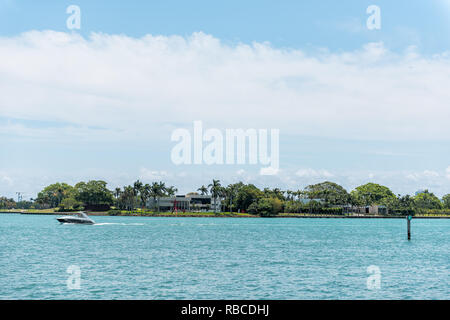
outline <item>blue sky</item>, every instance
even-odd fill
[[[423,1],[417,0],[377,1],[353,0],[335,1],[331,0],[309,1],[286,0],[282,1],[259,0],[239,1],[235,0],[223,1],[194,0],[190,1],[167,0],[163,1],[108,1],[104,0],[88,1],[63,1],[1,0],[0,31],[2,35],[10,36],[31,30],[48,30],[67,31],[65,9],[72,4],[79,5],[82,10],[82,28],[79,32],[85,36],[92,32],[101,32],[139,37],[148,34],[188,36],[194,32],[201,31],[226,41],[237,42],[268,41],[278,47],[311,48],[324,47],[333,50],[345,50],[359,48],[362,44],[372,41],[385,41],[390,48],[401,49],[412,44],[421,45],[420,49],[425,52],[439,52],[448,49],[450,42],[449,4],[447,0],[437,0]],[[375,4],[382,8],[382,30],[374,32],[369,31],[364,27],[367,18],[366,7]]]
[[[448,99],[450,61],[450,0],[420,1],[210,1],[24,1],[0,0],[0,137],[0,195],[14,196],[16,191],[24,192],[26,198],[33,197],[44,185],[58,181],[75,182],[92,178],[107,180],[111,188],[131,183],[138,178],[147,182],[161,179],[178,186],[181,192],[188,192],[216,177],[227,183],[242,180],[262,186],[266,185],[297,189],[326,179],[338,182],[350,190],[360,184],[372,181],[388,185],[395,193],[412,193],[419,189],[428,188],[440,195],[450,192],[449,130],[446,125],[449,114]],[[193,120],[202,120],[205,127],[223,130],[230,128],[280,128],[280,172],[274,176],[260,176],[258,166],[175,166],[170,159],[172,130],[182,127],[191,130]],[[81,30],[69,31],[66,27],[66,7],[76,3],[81,9]],[[381,30],[368,30],[366,8],[373,3],[381,8]]]

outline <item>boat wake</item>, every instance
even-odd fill
[[[131,226],[141,226],[145,224],[141,223],[96,223],[93,225],[97,226],[112,225]]]

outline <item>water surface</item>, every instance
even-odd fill
[[[450,220],[412,220],[412,241],[406,241],[406,221],[402,219],[294,219],[209,218],[93,217],[97,225],[60,225],[53,216],[38,216],[11,214],[0,214],[0,299],[450,299]],[[372,291],[367,288],[367,267],[377,265],[381,272],[381,289]],[[66,282],[69,276],[66,269],[73,264],[81,269],[81,286],[79,290],[68,288]]]

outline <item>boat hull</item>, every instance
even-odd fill
[[[81,224],[89,224],[91,225],[95,223],[91,220],[82,219],[72,218],[57,218],[57,219],[60,223],[64,223]]]

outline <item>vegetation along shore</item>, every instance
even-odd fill
[[[418,218],[450,218],[450,193],[440,199],[428,190],[419,191],[414,195],[395,195],[388,187],[373,183],[362,185],[349,192],[339,185],[328,181],[308,186],[298,190],[285,190],[265,188],[261,189],[252,184],[236,183],[223,187],[219,180],[213,180],[209,185],[200,187],[194,192],[183,195],[177,195],[177,187],[167,186],[163,181],[145,184],[138,180],[131,185],[109,190],[105,181],[92,180],[88,182],[80,182],[72,186],[66,183],[51,184],[40,191],[35,199],[17,201],[0,196],[0,213],[46,214],[59,214],[63,212],[88,211],[92,215],[169,217],[274,217],[285,218],[289,217],[304,218],[318,217],[323,218],[396,218],[412,215]]]

